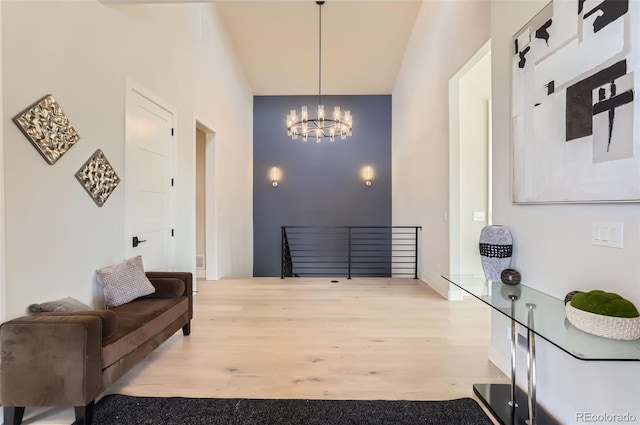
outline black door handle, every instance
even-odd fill
[[[143,243],[147,241],[145,240],[141,240],[136,236],[135,235],[132,239],[132,241],[133,247],[137,247],[140,243]]]

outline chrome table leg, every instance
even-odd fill
[[[536,367],[535,344],[535,335],[533,331],[534,327],[534,310],[537,306],[535,304],[527,303],[526,306],[528,310],[527,340],[528,344],[527,358],[528,398],[528,403],[529,419],[526,421],[528,425],[536,425]]]
[[[516,392],[517,388],[516,383],[516,344],[517,340],[516,325],[516,321],[512,318],[515,317],[515,301],[519,298],[515,296],[510,296],[511,302],[511,372],[511,398],[509,403],[511,407],[512,416],[512,420],[515,421],[517,404],[516,399]]]

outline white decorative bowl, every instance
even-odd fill
[[[579,329],[591,334],[607,338],[622,340],[632,340],[640,338],[640,317],[632,318],[626,318],[607,316],[584,311],[576,308],[567,303],[566,308],[567,318],[572,325]]]

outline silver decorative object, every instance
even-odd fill
[[[78,180],[99,207],[103,205],[119,183],[120,179],[100,148],[99,148],[85,163],[78,171],[75,175]]]
[[[479,247],[482,266],[487,280],[496,281],[501,281],[501,272],[510,267],[512,253],[513,243],[511,232],[507,227],[498,225],[490,225],[484,227],[481,232],[479,243]]]
[[[64,113],[54,97],[51,95],[47,95],[34,103],[18,115],[12,119],[14,122],[47,162],[52,165],[74,145],[80,138],[78,134],[68,118]]]

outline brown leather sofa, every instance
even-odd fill
[[[134,300],[126,304],[106,310],[68,313],[45,313],[17,318],[4,323],[0,328],[0,402],[4,408],[4,425],[21,425],[25,406],[74,406],[77,424],[92,424],[94,401],[98,396],[163,342],[181,328],[185,336],[190,334],[190,321],[193,316],[192,273],[174,272],[146,272],[147,276],[156,289],[154,294]]]

